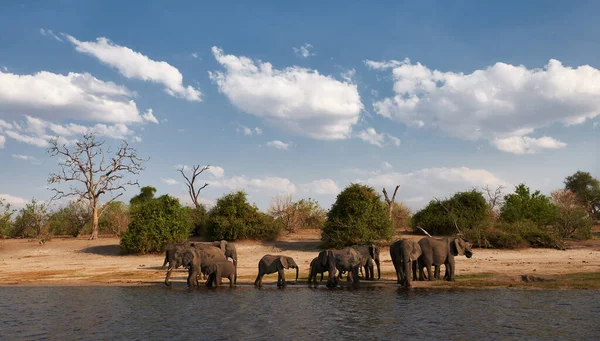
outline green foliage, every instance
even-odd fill
[[[145,186],[141,188],[140,194],[139,194],[135,196],[130,199],[130,205],[134,205],[142,203],[148,201],[153,200],[156,192],[156,188],[149,186]]]
[[[551,193],[553,203],[557,206],[557,217],[553,224],[553,227],[556,233],[562,238],[569,238],[574,237],[580,239],[588,239],[592,238],[591,229],[593,225],[593,220],[589,213],[581,203],[576,194],[569,190],[558,190]]]
[[[192,231],[194,235],[200,236],[204,236],[205,234],[206,227],[208,216],[206,209],[202,204],[198,208],[194,207],[186,206],[185,209],[190,219],[192,227]]]
[[[570,176],[566,177],[564,182],[566,190],[572,191],[576,196],[578,203],[587,210],[589,214],[597,219],[600,219],[600,181],[587,172],[578,171]]]
[[[553,232],[540,227],[534,222],[527,220],[522,220],[512,223],[504,222],[500,222],[490,229],[482,229],[470,230],[465,232],[465,238],[471,242],[476,247],[485,247],[515,249],[530,247],[541,247],[562,248],[562,244],[560,238]]]
[[[49,217],[47,204],[38,202],[37,200],[33,199],[31,203],[26,204],[25,208],[21,209],[15,219],[13,232],[13,236],[29,238],[41,238],[46,240],[48,238],[48,219]]]
[[[92,228],[89,224],[90,220],[90,211],[88,205],[80,201],[72,201],[65,207],[61,208],[50,216],[49,221],[49,231],[55,235],[69,235],[76,237],[83,232],[84,228]]]
[[[120,245],[123,252],[126,253],[145,254],[151,252],[162,252],[168,243],[177,242],[181,242],[189,237],[190,233],[190,219],[185,209],[176,198],[166,195],[154,199],[154,190],[150,192],[143,189],[149,187],[143,187],[141,195],[135,196],[130,207],[130,222],[127,230],[121,237]],[[138,200],[142,196],[144,200]]]
[[[393,232],[393,228],[388,216],[388,211],[382,203],[381,198],[372,187],[359,184],[350,184],[337,196],[336,201],[327,214],[327,220],[323,229],[321,236],[322,243],[324,247],[332,247],[339,248],[355,244],[367,244],[376,242],[380,240],[391,240]]]
[[[310,198],[308,199],[302,199],[293,203],[291,194],[275,197],[268,210],[268,214],[271,216],[289,232],[295,232],[300,229],[309,228],[314,228],[323,229],[326,219],[326,211],[320,207],[317,201]]]
[[[272,217],[259,211],[257,207],[248,203],[245,192],[241,191],[237,191],[225,195],[217,200],[216,205],[208,212],[207,231],[207,237],[212,240],[219,240],[224,239],[230,241],[248,239],[271,240],[277,237],[283,226]]]
[[[500,219],[506,222],[512,223],[524,220],[529,220],[534,222],[540,227],[544,227],[553,223],[556,217],[557,209],[555,205],[551,203],[550,199],[546,196],[537,191],[532,194],[527,186],[523,184],[519,184],[515,189],[515,193],[504,196],[505,203],[500,210]]]
[[[12,216],[16,211],[12,209],[10,204],[5,202],[3,199],[0,199],[0,238],[4,238],[9,237],[13,235],[13,227]]]
[[[327,213],[319,204],[316,200],[310,198],[308,199],[302,199],[294,203],[293,207],[298,217],[298,229],[313,228],[322,229],[325,225],[327,217]]]
[[[429,233],[439,235],[449,235],[457,233],[456,224],[463,233],[469,230],[476,229],[481,229],[490,224],[491,218],[490,211],[486,201],[482,194],[475,190],[457,193],[449,199],[442,201],[433,200],[425,208],[415,214],[412,219],[412,223],[413,227],[420,226],[427,230]]]
[[[105,210],[99,219],[99,230],[100,234],[114,234],[120,237],[127,229],[130,221],[129,208],[127,204],[123,202],[119,201],[114,201],[109,203]]]
[[[409,208],[402,203],[394,202],[393,204],[391,220],[392,221],[392,225],[394,229],[398,228],[409,227],[411,224],[411,212]],[[387,202],[383,204],[387,207]]]

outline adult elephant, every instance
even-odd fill
[[[361,253],[352,247],[347,247],[341,250],[331,249],[325,250],[320,252],[318,258],[321,266],[328,269],[328,286],[335,286],[336,282],[336,271],[344,272],[343,271],[348,272],[348,281],[352,280],[354,286],[358,285],[359,281],[358,273],[361,266],[365,264],[365,260]]]
[[[185,241],[181,243],[171,243],[167,244],[165,252],[165,257],[161,270],[164,270],[168,263],[170,269],[171,265],[175,265],[175,269],[182,265],[180,264],[175,264],[175,253],[178,249],[180,251],[189,247],[194,244],[192,241]]]
[[[226,257],[231,258],[235,267],[237,267],[237,262],[238,260],[236,247],[234,243],[227,242],[226,240],[222,240],[218,241],[213,241],[213,246],[219,247],[224,253]]]
[[[440,280],[440,273],[441,265],[444,264],[446,269],[446,274],[444,279],[450,281],[454,281],[455,269],[455,256],[463,255],[470,259],[473,254],[471,248],[471,244],[458,237],[448,237],[440,239],[428,237],[423,237],[418,243],[423,251],[418,261],[419,278],[423,280],[423,267],[427,268],[427,276],[428,280],[436,279]],[[434,274],[432,277],[431,266],[435,266]]]
[[[370,280],[374,280],[374,268],[373,263],[376,265],[378,273],[378,279],[380,279],[380,247],[372,245],[353,245],[352,247],[361,253],[364,258],[364,264],[361,265],[365,270],[365,275],[366,279]],[[371,260],[371,262],[368,261]]]
[[[200,274],[201,264],[201,256],[196,248],[189,248],[186,250],[184,250],[181,259],[181,266],[188,268],[187,287],[198,287],[199,283],[198,279]],[[165,284],[170,285],[166,281]]]
[[[173,256],[174,260],[174,264],[170,266],[167,272],[165,280],[165,285],[170,286],[169,278],[170,278],[172,270],[176,267],[177,264],[183,264],[183,256],[187,250],[193,250],[197,251],[200,270],[200,272],[206,274],[206,267],[212,263],[217,262],[223,261],[227,261],[225,255],[221,249],[217,247],[210,245],[200,244],[193,244],[188,248],[177,248]]]
[[[254,285],[260,287],[262,286],[262,277],[267,274],[271,274],[277,272],[278,274],[277,286],[280,287],[286,286],[284,270],[292,268],[292,269],[296,269],[296,281],[297,283],[299,272],[299,268],[298,266],[292,257],[281,255],[271,255],[269,254],[262,257],[258,264],[258,274],[255,280]]]
[[[413,263],[421,256],[422,252],[419,243],[413,240],[405,239],[400,239],[392,244],[390,247],[390,254],[397,276],[397,283],[405,287],[411,287],[410,274],[412,261]]]
[[[211,264],[206,267],[206,271],[208,275],[208,279],[206,283],[207,288],[212,286],[217,287],[221,284],[221,278],[228,278],[229,280],[230,287],[233,287],[236,281],[237,273],[235,265],[229,261],[217,262]]]

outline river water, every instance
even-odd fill
[[[290,286],[284,289],[269,287],[258,289],[249,286],[191,289],[175,286],[168,288],[159,286],[137,287],[0,287],[0,340],[257,340],[291,340],[362,339],[386,340],[399,339],[464,340],[482,338],[486,340],[524,339],[529,340],[600,340],[600,292],[587,290],[554,291],[550,290],[531,291],[502,289],[482,290],[397,289],[392,287],[378,288],[363,288],[313,289]]]

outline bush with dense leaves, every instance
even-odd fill
[[[12,216],[16,211],[12,209],[10,204],[6,203],[3,199],[0,199],[0,238],[12,237],[13,233],[13,227]]]
[[[153,197],[154,191],[150,191],[151,195],[147,195],[149,191],[142,188],[143,200],[139,200],[139,196],[133,197],[130,206],[130,222],[127,230],[121,237],[120,245],[121,249],[124,253],[143,254],[154,252],[163,252],[167,244],[175,242],[181,242],[190,236],[191,225],[189,217],[185,209],[179,202],[179,200],[168,195],[164,195],[157,198]]]
[[[457,233],[456,224],[462,233],[475,229],[482,229],[488,226],[492,219],[489,208],[485,199],[480,192],[474,190],[470,191],[457,193],[449,199],[441,201],[433,200],[424,208],[415,214],[412,219],[412,224],[413,228],[420,226],[432,234],[439,235],[450,235]]]
[[[336,201],[332,206],[327,215],[327,219],[321,235],[322,246],[339,248],[355,244],[367,244],[374,243],[384,240],[388,241],[392,239],[393,230],[386,207],[382,203],[381,198],[372,187],[359,184],[350,184],[337,196]]]
[[[535,223],[540,227],[545,227],[552,224],[556,220],[557,208],[546,195],[541,194],[539,190],[531,193],[530,188],[523,184],[519,184],[515,189],[515,193],[504,196],[504,204],[500,210],[500,220],[507,222],[512,223],[524,220],[529,220]]]
[[[588,172],[577,171],[577,172],[570,176],[566,177],[564,182],[566,190],[573,192],[579,205],[585,209],[589,213],[592,218],[600,219],[600,181],[594,177]]]
[[[77,238],[87,227],[87,230],[91,231],[90,217],[91,218],[89,207],[88,205],[81,201],[71,201],[68,205],[59,209],[55,212],[51,214],[49,221],[50,227],[49,229],[52,234],[57,235],[70,235]]]
[[[574,237],[578,239],[588,239],[592,238],[592,234],[591,230],[593,225],[593,221],[589,211],[583,206],[576,193],[568,190],[558,190],[551,193],[552,201],[557,207],[557,215],[552,227],[561,238],[570,238]]]
[[[560,238],[551,230],[541,228],[534,222],[527,220],[523,220],[512,223],[504,222],[498,222],[493,228],[469,230],[465,232],[465,238],[473,243],[473,247],[516,249],[530,247],[538,247],[563,248]]]
[[[272,217],[259,211],[255,205],[250,205],[246,198],[246,193],[242,191],[230,193],[218,199],[215,205],[209,212],[206,227],[206,231],[207,237],[211,240],[219,240],[223,239],[231,241],[247,239],[268,240],[272,240],[277,237],[283,226]]]
[[[48,221],[49,220],[48,205],[34,199],[20,210],[15,219],[13,227],[13,236],[17,237],[34,238],[38,238],[43,241],[50,240]]]

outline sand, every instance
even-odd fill
[[[0,285],[163,285],[165,271],[160,269],[164,259],[164,254],[133,256],[120,255],[119,239],[115,237],[103,237],[92,241],[82,238],[56,238],[42,245],[35,241],[20,239],[0,240]],[[474,276],[488,274],[495,278],[510,278],[516,281],[524,274],[538,276],[547,276],[576,273],[600,273],[600,238],[583,242],[569,242],[567,250],[541,249],[506,250],[484,249],[473,249],[474,254],[471,259],[456,257],[456,274],[458,283],[470,275]],[[236,243],[238,254],[238,285],[248,285],[252,283],[257,273],[257,263],[264,254],[283,254],[293,257],[300,267],[300,278],[306,280],[311,260],[318,255],[319,230],[304,230],[300,232],[280,237],[278,241],[272,242],[240,241]],[[394,269],[390,259],[389,248],[382,248],[382,281],[376,282],[393,284],[395,280]],[[174,285],[183,285],[187,276],[187,270],[179,269],[174,272],[172,279]],[[276,274],[265,276],[263,280],[264,284],[276,282]],[[431,286],[429,282],[415,282],[414,286]],[[402,238],[422,238],[422,236],[403,234]],[[291,269],[287,275],[288,280],[295,276],[295,272]]]

